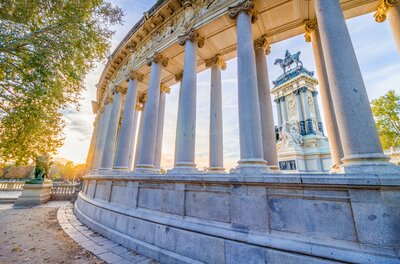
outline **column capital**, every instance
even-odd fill
[[[281,100],[281,98],[279,97],[277,98],[275,98],[274,101],[275,103],[279,104]]]
[[[211,67],[215,65],[220,66],[222,70],[225,70],[226,68],[226,63],[225,58],[218,54],[212,58],[208,59],[205,60],[206,67]]]
[[[198,47],[201,48],[204,46],[204,37],[200,36],[200,35],[196,30],[192,28],[185,34],[178,37],[178,43],[181,45],[185,45],[186,41],[191,41],[197,43]]]
[[[313,97],[317,97],[318,93],[318,91],[313,91],[311,92]]]
[[[379,5],[378,6],[376,11],[374,14],[375,21],[379,23],[383,22],[386,20],[386,16],[389,10],[397,4],[400,2],[397,0],[381,0]]]
[[[112,94],[115,95],[113,94],[119,93],[126,94],[127,90],[127,88],[125,88],[119,85],[119,86],[114,87],[112,90]]]
[[[286,97],[284,96],[283,96],[278,99],[282,102],[285,102],[286,101]]]
[[[298,89],[292,92],[294,93],[292,94],[296,95],[296,96],[300,94],[300,89]]]
[[[135,106],[135,110],[138,111],[143,111],[143,105],[139,102],[137,102]]]
[[[165,84],[161,83],[160,88],[160,92],[163,93],[170,94],[170,87],[166,86]]]
[[[318,24],[316,20],[306,20],[305,23],[305,35],[304,33],[305,41],[307,42],[311,42],[311,33],[316,30],[318,29]]]
[[[138,82],[142,82],[144,77],[144,75],[139,73],[138,71],[131,71],[129,77],[131,78],[129,79],[140,81]]]
[[[113,102],[113,100],[112,96],[107,96],[105,100],[105,104],[103,105],[105,105],[109,104]]]
[[[252,0],[246,0],[234,6],[228,8],[228,14],[231,19],[236,19],[239,14],[239,13],[244,12],[248,13],[251,17],[251,22],[254,23],[258,20],[258,13],[254,8],[254,4]]]
[[[254,44],[255,48],[261,48],[265,49],[266,53],[266,55],[269,55],[271,50],[271,48],[269,44],[269,42],[266,35],[263,35],[262,37],[254,41]]]
[[[305,86],[304,86],[300,88],[299,89],[300,92],[305,92],[303,93],[307,92],[308,88]]]
[[[180,81],[182,80],[183,76],[183,71],[177,74],[175,74],[175,80],[179,82]]]
[[[190,7],[193,5],[193,0],[180,0],[181,6],[185,8]]]
[[[148,58],[147,58],[146,62],[148,66],[152,66],[151,65],[153,62],[158,63],[160,63],[163,67],[167,67],[168,65],[168,58],[166,58],[162,55],[158,53],[154,53],[154,55]]]

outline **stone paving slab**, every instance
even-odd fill
[[[66,233],[77,243],[107,263],[118,264],[130,263],[139,264],[157,264],[157,262],[139,254],[94,232],[81,223],[76,217],[73,211],[72,204],[61,206],[57,213],[57,218],[60,225]]]

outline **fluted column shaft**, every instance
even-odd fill
[[[314,133],[313,124],[312,122],[310,108],[308,100],[308,94],[307,89],[308,88],[304,87],[300,89],[300,95],[302,103],[303,108],[303,112],[305,121],[306,134],[310,134]]]
[[[314,109],[315,114],[317,119],[318,125],[318,130],[322,133],[323,133],[322,122],[319,106],[318,99],[317,97],[318,93],[317,91],[313,91],[312,94]]]
[[[123,114],[118,143],[114,167],[114,169],[129,170],[129,153],[132,139],[132,132],[134,125],[134,115],[136,103],[137,94],[138,80],[130,78],[128,84],[128,89],[125,101],[124,111]]]
[[[147,97],[146,107],[144,108],[143,115],[144,122],[143,125],[143,131],[141,135],[141,140],[137,168],[140,169],[155,169],[154,163],[156,143],[158,114],[159,108],[160,95],[161,73],[162,67],[160,63],[153,60],[151,64],[151,69],[150,78]]]
[[[297,90],[293,93],[295,94],[297,108],[297,112],[299,123],[299,133],[302,135],[306,135],[305,124],[303,110],[300,96],[300,92],[301,91]]]
[[[386,160],[386,156],[384,156],[372,114],[369,101],[353,47],[341,8],[339,0],[315,0],[315,7],[327,73],[331,90],[338,125],[344,153],[344,166],[356,165],[352,168],[348,167],[347,172],[354,172],[362,168],[357,166],[365,162],[369,164],[374,161],[378,162]]]
[[[96,116],[96,119],[95,119],[93,131],[87,156],[85,170],[87,171],[91,170],[93,168],[94,156],[95,156],[96,144],[98,140],[99,121],[99,116]]]
[[[103,154],[101,165],[101,169],[111,170],[113,168],[115,153],[116,144],[118,128],[120,119],[121,106],[122,100],[122,93],[118,86],[114,93],[112,107],[111,111],[109,125],[108,123],[107,134]]]
[[[392,33],[398,50],[400,53],[400,3],[389,9],[388,16],[388,18],[391,28]]]
[[[160,169],[161,167],[162,148],[163,136],[164,124],[165,114],[166,94],[169,93],[169,88],[165,86],[161,85],[160,97],[159,102],[159,110],[158,114],[157,131],[155,155],[154,165],[156,169]]]
[[[280,100],[281,111],[282,115],[283,123],[284,124],[288,123],[288,116],[287,112],[286,99],[285,97],[281,97]]]
[[[330,86],[328,80],[321,42],[319,33],[319,29],[315,29],[310,32],[310,40],[312,43],[314,58],[319,84],[319,89],[321,96],[322,106],[324,110],[324,115],[325,123],[329,140],[330,150],[331,150],[332,166],[333,170],[338,169],[340,164],[343,157],[343,153],[338,126],[333,103]]]
[[[281,105],[280,98],[276,98],[278,99],[275,99],[276,104],[276,108],[278,121],[278,126],[279,128],[282,127],[282,120]]]
[[[131,141],[129,149],[129,159],[128,170],[132,170],[133,169],[135,154],[136,136],[136,134],[138,123],[139,116],[138,113],[139,112],[137,108],[138,107],[135,107],[133,123],[133,127],[131,137]]]
[[[270,91],[267,65],[266,56],[266,50],[264,46],[260,46],[260,47],[256,47],[255,51],[257,74],[258,93],[259,97],[260,111],[261,125],[263,148],[263,154],[264,160],[266,160],[269,167],[274,170],[279,170],[277,152],[276,143],[276,139],[274,123],[273,117],[271,95]],[[267,49],[269,52],[269,45]],[[257,40],[255,45],[257,46]]]
[[[209,171],[224,171],[223,158],[223,128],[222,105],[221,76],[221,66],[216,64],[211,67],[211,74],[210,109],[210,117],[209,152]]]
[[[107,134],[108,124],[109,124],[112,105],[111,103],[107,103],[104,107],[104,111],[101,115],[99,125],[98,139],[97,140],[95,154],[94,156],[93,169],[100,169],[104,148]]]
[[[184,68],[183,72],[182,83],[179,100],[178,109],[177,131],[175,149],[175,169],[182,168],[186,169],[195,168],[195,144],[196,122],[196,94],[197,76],[196,72],[197,60],[197,43],[189,39],[185,41]]]
[[[237,14],[236,22],[237,32],[237,46],[238,84],[238,97],[239,119],[240,153],[239,169],[249,167],[267,167],[263,157],[260,110],[257,81],[257,76],[255,60],[255,54],[254,50],[251,17],[248,12],[242,11]]]

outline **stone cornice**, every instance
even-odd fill
[[[236,19],[238,15],[240,12],[244,12],[248,13],[251,17],[252,24],[253,23],[255,23],[258,19],[258,12],[254,9],[254,5],[252,0],[246,0],[234,6],[228,8],[228,14],[231,19]]]
[[[170,94],[170,87],[166,86],[165,84],[161,84],[160,87],[160,92],[163,93]]]
[[[208,59],[205,60],[206,67],[211,67],[215,65],[216,65],[220,66],[222,70],[225,70],[226,68],[226,63],[225,58],[218,54],[212,58]]]
[[[381,0],[379,6],[378,4],[377,10],[374,14],[375,21],[379,23],[383,22],[386,20],[386,16],[389,10],[397,4],[400,2],[397,0]]]
[[[318,29],[318,25],[316,20],[309,20],[305,21],[305,35],[304,33],[305,41],[307,42],[311,42],[311,33],[316,30]]]
[[[181,45],[185,45],[186,41],[191,41],[197,43],[198,47],[201,48],[204,46],[204,37],[201,37],[199,33],[195,30],[194,29],[190,29],[187,33],[178,37],[178,43]]]
[[[254,41],[254,44],[255,48],[264,48],[266,52],[266,55],[269,55],[271,51],[271,46],[270,48],[269,42],[266,35],[263,35],[262,37]]]
[[[154,55],[148,58],[147,58],[146,62],[148,66],[152,66],[150,65],[154,62],[157,63],[160,63],[163,67],[167,67],[168,65],[168,59],[166,58],[162,55],[158,53],[154,53]]]
[[[139,73],[140,72],[135,71],[131,71],[129,77],[131,78],[129,79],[140,81],[138,82],[142,82],[144,77],[144,75]]]

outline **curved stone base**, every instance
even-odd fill
[[[299,175],[276,175],[244,177],[236,175],[168,176],[134,176],[124,175],[109,177],[105,175],[99,177],[86,177],[84,189],[80,194],[75,204],[75,213],[80,220],[94,230],[114,241],[162,263],[331,263],[340,262],[363,263],[400,263],[396,250],[400,244],[400,237],[398,225],[400,218],[400,177],[394,178],[365,176]]]

